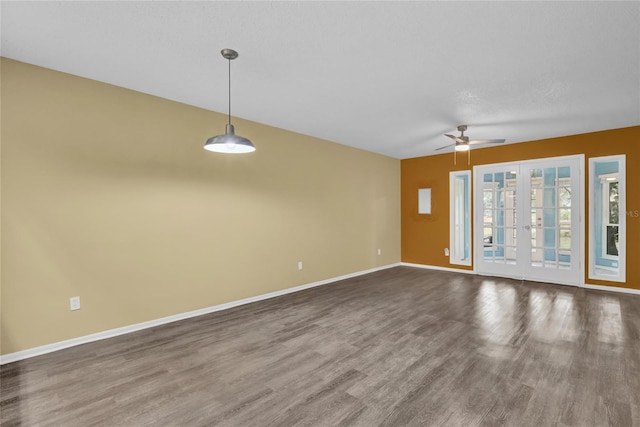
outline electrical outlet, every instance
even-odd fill
[[[381,255],[381,249],[378,249],[377,251],[377,255]]]
[[[302,261],[298,261],[298,270],[302,270],[303,269],[303,265]]]
[[[449,256],[449,250],[448,248],[444,248],[444,254],[445,256]]]
[[[79,310],[80,308],[80,297],[78,296],[74,297],[71,297],[70,300],[70,310],[74,311],[75,310]]]

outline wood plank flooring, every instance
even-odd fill
[[[403,267],[398,267],[304,291],[65,350],[1,366],[1,426],[440,426],[640,426],[640,296]]]

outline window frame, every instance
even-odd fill
[[[455,265],[471,266],[473,258],[472,229],[471,194],[472,179],[470,170],[463,171],[454,171],[450,172],[449,186],[450,214],[450,231],[449,254],[449,263]],[[458,246],[462,240],[462,249]],[[462,190],[460,190],[460,183],[462,183]]]
[[[626,282],[626,190],[625,155],[615,155],[611,156],[589,158],[589,269],[589,279],[603,280],[617,282]],[[614,182],[618,182],[618,224],[609,223],[610,203],[609,196],[610,186]],[[607,226],[618,226],[618,255],[611,255],[607,253]],[[617,163],[617,171],[613,171],[597,174],[597,164]]]

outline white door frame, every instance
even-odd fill
[[[532,159],[512,162],[478,165],[473,167],[473,206],[474,212],[473,219],[473,245],[474,273],[481,275],[498,275],[493,273],[485,273],[478,270],[480,259],[483,255],[483,221],[482,190],[478,184],[479,175],[484,168],[491,168],[507,170],[522,166],[530,167],[532,165],[546,162],[577,161],[578,167],[578,192],[579,196],[578,205],[578,233],[579,241],[577,254],[572,254],[572,258],[578,262],[578,282],[568,282],[557,278],[553,281],[545,280],[553,283],[583,287],[585,282],[585,217],[585,155],[577,155]],[[515,270],[500,276],[518,279],[531,280],[537,279],[525,277]],[[530,197],[529,193],[523,197]]]

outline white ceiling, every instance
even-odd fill
[[[241,54],[232,64],[232,112],[235,116],[399,158],[437,154],[433,150],[451,142],[443,133],[456,133],[457,124],[470,124],[467,134],[473,138],[506,138],[508,143],[640,125],[640,1],[431,2],[1,2],[1,56],[78,75],[216,111],[227,112],[227,62],[218,51],[230,47]],[[210,135],[203,135],[203,140],[224,130],[212,127]],[[261,140],[253,141],[260,150]]]

